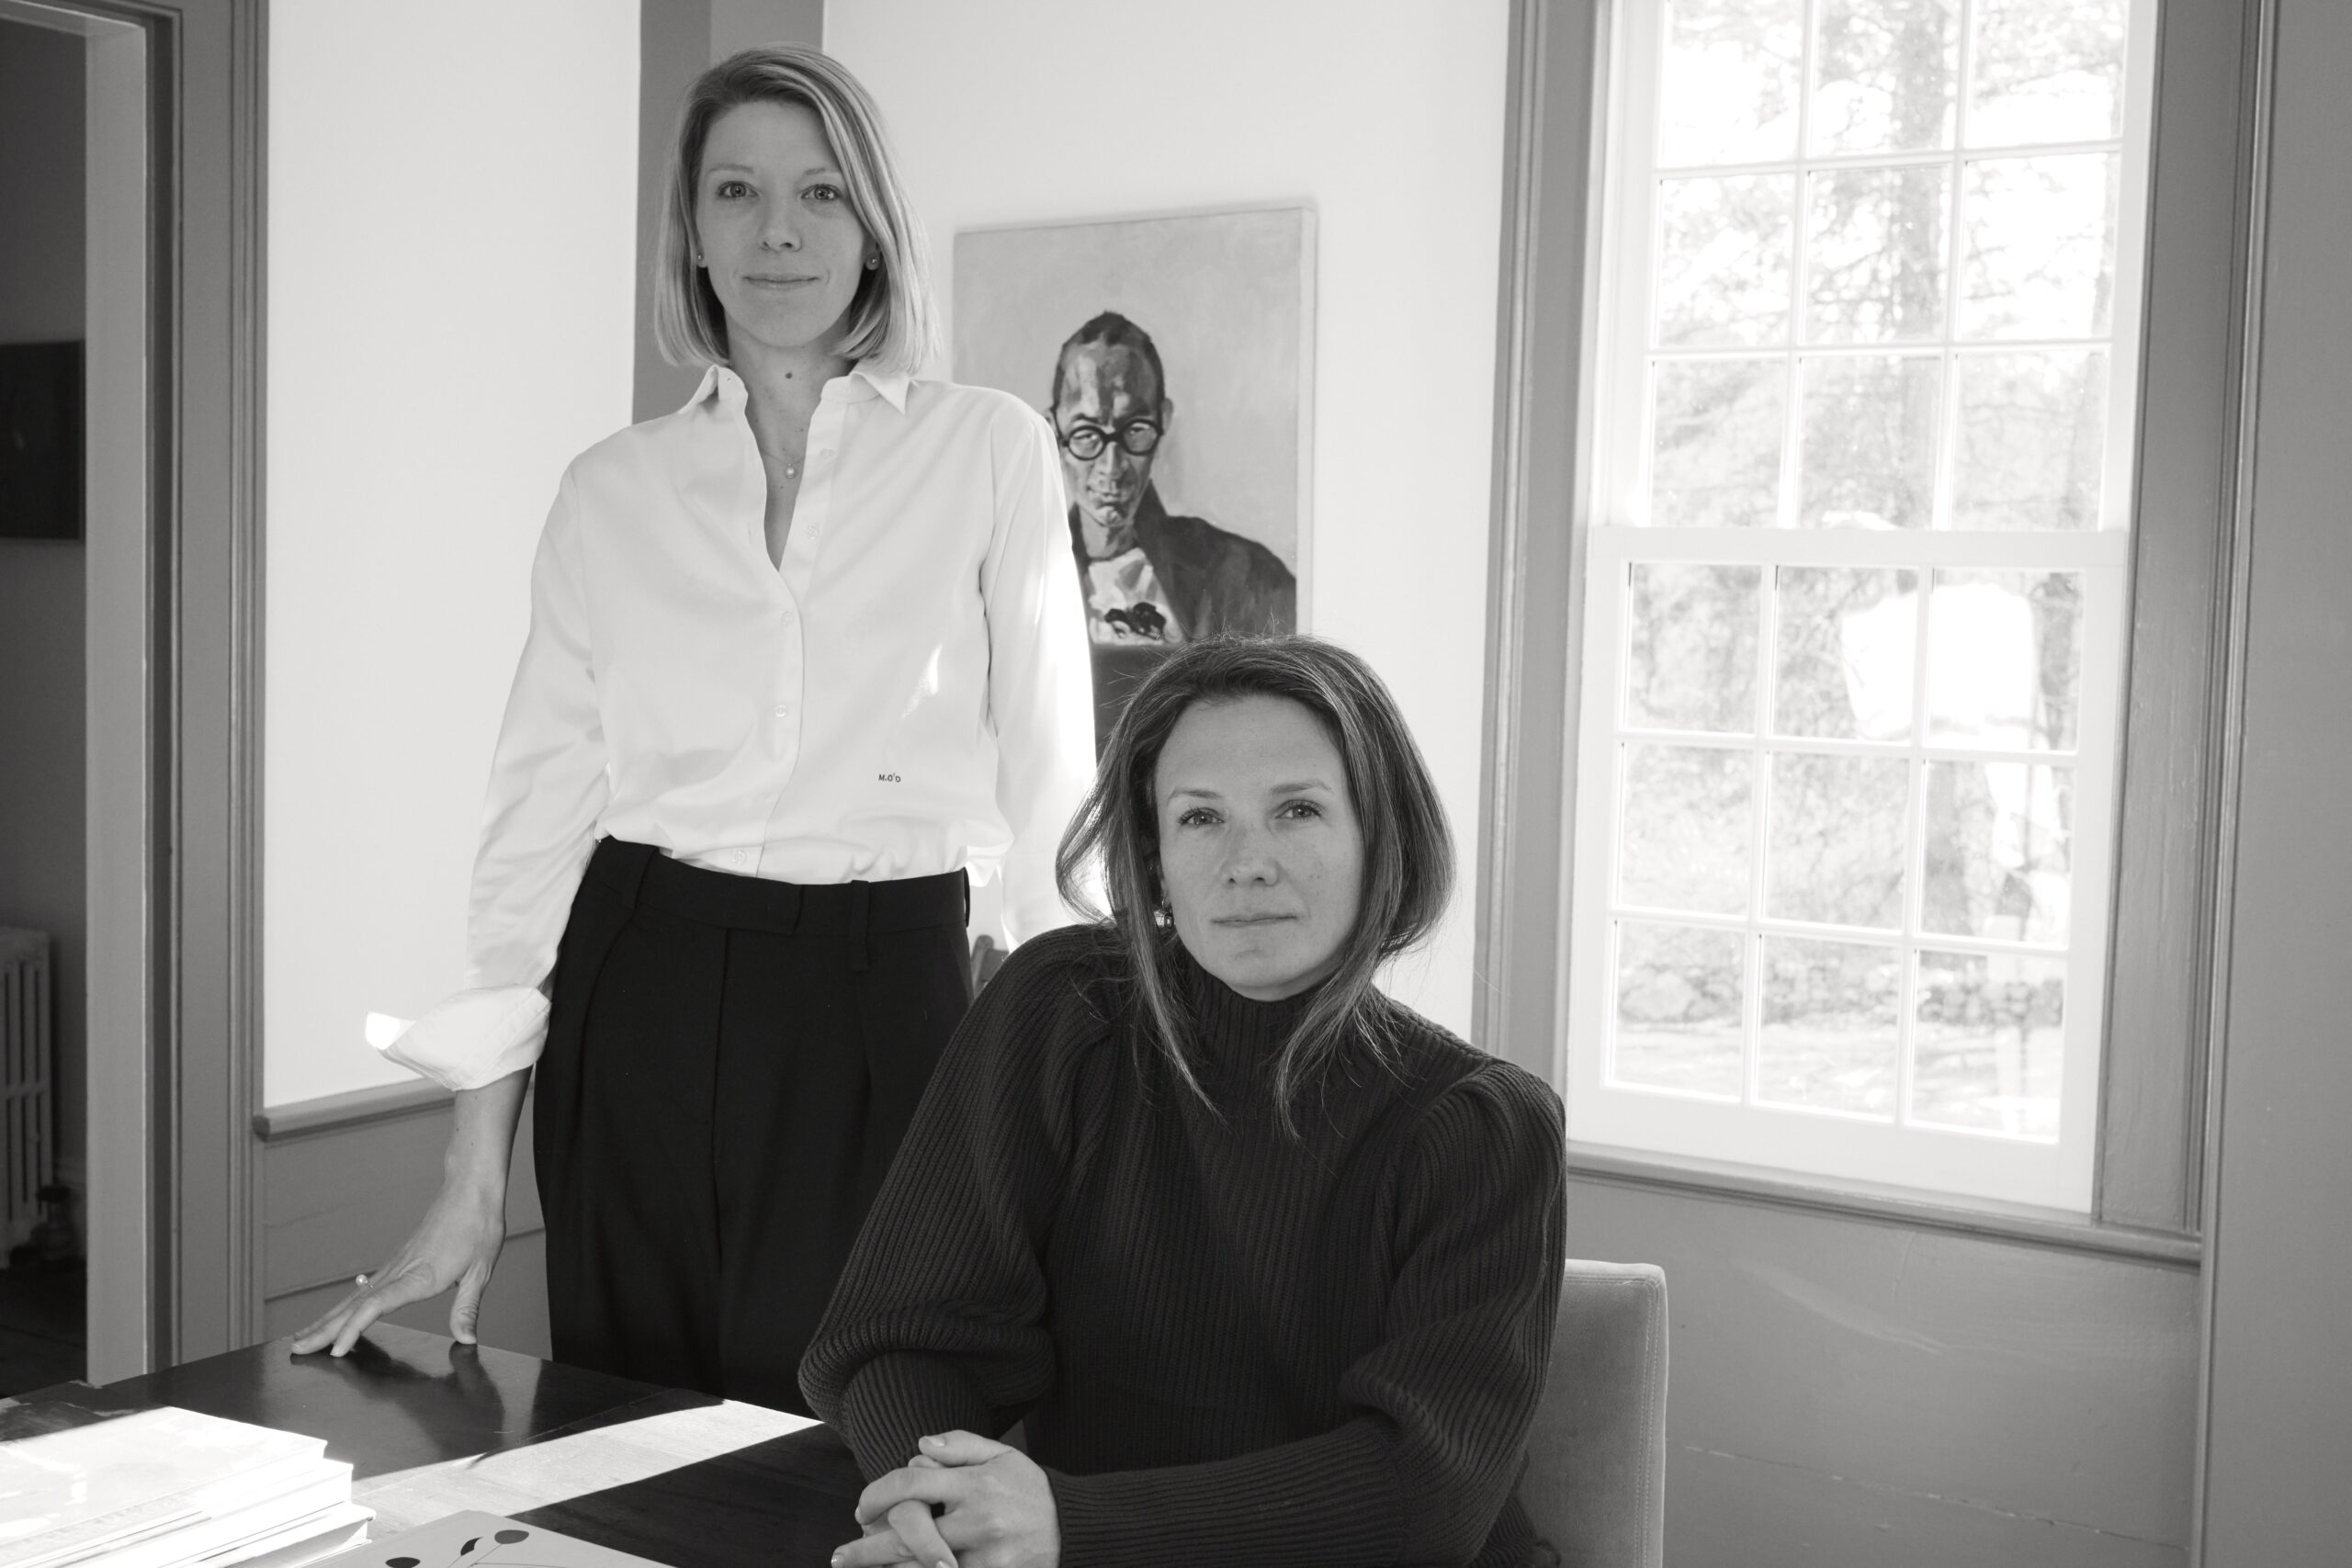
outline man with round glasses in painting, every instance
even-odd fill
[[[1149,333],[1118,312],[1104,311],[1086,322],[1062,344],[1055,372],[1050,416],[1060,449],[1071,505],[1070,530],[1085,598],[1094,667],[1099,745],[1134,685],[1172,646],[1222,633],[1287,633],[1295,629],[1295,581],[1288,567],[1266,546],[1196,517],[1169,513],[1150,479],[1156,455],[1168,436],[1172,410],[1158,350]]]

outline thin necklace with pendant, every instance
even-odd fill
[[[778,454],[782,477],[788,480],[798,478],[806,460],[805,449],[803,455],[797,458],[782,459],[782,454]],[[808,430],[804,427],[800,434],[805,445],[808,438]],[[780,439],[783,433],[777,432]]]

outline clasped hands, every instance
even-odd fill
[[[1042,1469],[1018,1450],[966,1430],[922,1438],[921,1450],[906,1465],[877,1479],[862,1492],[854,1516],[865,1534],[837,1550],[830,1560],[834,1568],[892,1568],[902,1563],[922,1568],[1058,1568],[1059,1526],[1051,1486]]]

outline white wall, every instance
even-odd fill
[[[414,1016],[459,980],[467,879],[490,749],[527,615],[527,563],[563,464],[629,418],[639,30],[635,0],[293,0],[272,7],[270,49],[265,977],[266,1102],[276,1105],[407,1077],[367,1048],[360,1031],[369,1010]]]
[[[1310,627],[1365,654],[1394,689],[1436,774],[1465,865],[1462,887],[1435,946],[1393,976],[1396,992],[1457,1032],[1470,1025],[1474,935],[1469,870],[1477,833],[1496,302],[1508,44],[1505,0],[1190,0],[1182,6],[1104,5],[1096,0],[837,0],[826,9],[825,46],[862,77],[882,105],[930,232],[944,289],[955,232],[967,227],[1305,199],[1318,210]]]

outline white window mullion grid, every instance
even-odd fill
[[[1751,737],[1740,738],[1750,746],[1749,857],[1747,930],[1740,940],[1744,988],[1742,1103],[1754,1108],[1763,1099],[1761,1035],[1765,1021],[1765,995],[1768,980],[1762,917],[1766,908],[1768,868],[1766,857],[1758,852],[1769,832],[1772,800],[1771,755],[1762,739],[1770,734],[1777,683],[1777,660],[1771,657],[1778,623],[1779,595],[1772,591],[1773,566],[1759,564],[1757,665]],[[1785,483],[1781,486],[1782,517],[1787,519],[1792,488]],[[1607,1025],[1610,1045],[1608,1056],[1613,1069],[1615,1046],[1613,1021]],[[1792,386],[1796,368],[1792,359],[1790,371]]]
[[[2139,423],[2139,362],[2142,344],[2141,320],[2147,241],[2156,34],[2155,0],[2131,0],[2122,145],[2120,150],[2116,229],[2118,243],[2110,321],[2112,371],[2109,380],[2100,529],[2126,530],[2130,528],[2133,470]]]
[[[1807,3],[1800,21],[1795,135],[1797,162],[1789,166],[1792,227],[1789,303],[1783,367],[1785,392],[1781,470],[1776,522],[1783,529],[1796,525],[1801,500],[1799,484],[1804,382],[1804,356],[1801,350],[1810,335],[1808,275],[1810,247],[1807,217],[1811,186],[1804,161],[1810,154],[1814,94],[1811,90],[1818,28],[1818,5]],[[1762,966],[1760,945],[1751,941],[1748,961],[1759,998],[1751,1010],[1760,1021]],[[1648,467],[1654,443],[1643,452],[1644,497],[1646,502]],[[1758,810],[1768,809],[1763,787],[1755,793]],[[1750,1051],[1749,1092],[1754,1093],[1757,1074]],[[1759,670],[1758,687],[1770,687]],[[1647,343],[1654,355],[1661,345]],[[1759,785],[1770,783],[1759,773]]]
[[[1576,1138],[2075,1209],[2088,1207],[2095,1140],[2127,581],[2128,522],[2154,26],[2152,0],[2132,0],[2122,139],[1972,150],[1965,136],[1975,57],[1973,0],[1961,9],[1953,143],[1943,152],[1814,158],[1809,135],[1820,0],[1802,14],[1795,161],[1660,171],[1656,166],[1664,0],[1623,0],[1611,35],[1618,96],[1603,139],[1601,284],[1592,491],[1575,822],[1563,1081]],[[1977,158],[2120,152],[2109,333],[2099,339],[1965,341],[1959,337],[1968,165]],[[1931,620],[1938,570],[2068,570],[2083,586],[2076,750],[2045,754],[1939,745],[1928,735]],[[2107,433],[2098,533],[1951,533],[1962,360],[2044,349],[2093,349],[2108,354]],[[2064,963],[2064,1027],[2059,1130],[2054,1141],[1911,1123],[1922,953],[2041,954]],[[2064,948],[1928,932],[1923,917],[1928,767],[1943,761],[2010,763],[2073,772],[2068,920]],[[1849,566],[1910,570],[1917,590],[1911,730],[1907,744],[1773,739],[1778,566]],[[1810,346],[1806,236],[1811,170],[1939,164],[1947,171],[1944,319],[1937,339]],[[1798,528],[1805,360],[1853,355],[1932,355],[1940,370],[1931,528],[1900,533]],[[1765,913],[1774,754],[1902,756],[1905,766],[1904,903],[1898,930],[1861,930],[1772,919]],[[1652,344],[1654,260],[1661,242],[1660,177],[1770,173],[1791,179],[1793,230],[1787,331],[1775,344],[1667,350]],[[1860,942],[1899,953],[1895,1102],[1892,1119],[1762,1102],[1759,1092],[1767,937]],[[1622,709],[1628,659],[1627,579],[1635,562],[1752,564],[1759,570],[1753,727],[1748,737],[1627,729]],[[1712,360],[1778,361],[1784,394],[1776,526],[1731,529],[1646,528],[1657,364]],[[1748,906],[1744,918],[1644,909],[1616,902],[1617,829],[1632,742],[1746,750],[1750,758]],[[1737,933],[1744,1058],[1736,1099],[1612,1083],[1610,1068],[1621,918]]]
[[[1899,1123],[1907,1120],[1915,1101],[1917,998],[1922,984],[1919,938],[1924,929],[1927,782],[1921,749],[1928,728],[1929,671],[1933,632],[1934,567],[1922,566],[1916,581],[1908,780],[1905,818],[1903,942],[1897,990],[1895,1116]],[[1949,352],[1944,356],[1939,447],[1947,446],[1955,423],[1952,410],[1953,368]],[[1949,450],[1939,450],[1938,506],[1950,494],[1951,459]],[[1965,56],[1962,52],[1962,96],[1964,104]]]
[[[2112,805],[2127,539],[2117,534],[2018,536],[1595,528],[1588,554],[1585,668],[1622,675],[1628,659],[1627,579],[1635,563],[1757,564],[1768,604],[1770,565],[1875,567],[1915,571],[1921,609],[1930,612],[1937,568],[2071,570],[2084,582],[2082,698],[2075,750],[2042,753],[1939,744],[1928,739],[1925,671],[1932,643],[1923,624],[1914,664],[1914,731],[1906,743],[1850,741],[1630,728],[1624,719],[1622,677],[1607,691],[1588,689],[1577,755],[1600,760],[1605,788],[1579,790],[1575,833],[1577,875],[1571,897],[1566,1096],[1572,1138],[2060,1208],[2087,1202],[2097,1088],[2097,1042],[2103,1014],[2105,907],[2111,871]],[[1920,951],[2049,957],[2065,962],[2065,1036],[2057,1140],[2031,1141],[1905,1121],[1912,1102],[1913,1037]],[[2068,870],[2074,897],[2064,947],[1923,931],[1920,913],[1926,766],[1939,761],[2004,762],[2075,770]],[[1758,1101],[1764,938],[1773,935],[1901,947],[1897,1113],[1891,1122]],[[1771,754],[1902,757],[1907,764],[1905,914],[1899,929],[1850,928],[1775,918],[1766,912],[1764,835],[1769,829]],[[1618,927],[1623,919],[1727,931],[1739,937],[1743,980],[1743,1093],[1736,1102],[1610,1081]],[[1618,900],[1616,835],[1629,745],[1702,746],[1752,756],[1747,910],[1740,916],[1656,909]],[[1757,716],[1769,721],[1773,648],[1759,617]],[[2020,537],[2044,547],[2022,552]]]

